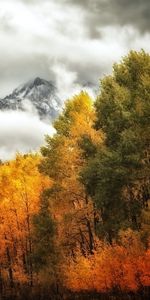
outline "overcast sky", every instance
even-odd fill
[[[87,83],[98,85],[99,79],[105,75],[111,72],[113,63],[118,61],[131,49],[139,50],[142,48],[149,52],[150,48],[150,0],[0,0],[0,98],[8,94],[19,85],[38,76],[46,79],[55,81],[63,100],[67,98]],[[0,158],[7,159],[14,157],[16,151],[26,152],[37,149],[43,142],[45,133],[52,134],[53,128],[41,121],[38,116],[27,112],[26,113],[5,111],[7,112],[0,112]]]
[[[111,71],[112,63],[118,60],[131,49],[139,49],[143,48],[148,52],[150,49],[150,0],[44,0],[0,0],[0,97],[4,96],[21,83],[38,76],[51,80],[55,80],[59,86],[60,80],[65,85],[77,84],[82,85],[87,82],[97,84],[100,77]]]

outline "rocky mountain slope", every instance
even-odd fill
[[[33,111],[37,113],[40,117],[42,119],[47,119],[52,121],[56,118],[60,111],[62,106],[62,103],[57,94],[57,89],[51,81],[47,81],[38,77],[33,80],[29,81],[25,84],[22,85],[17,88],[9,95],[2,99],[0,99],[0,110],[14,110],[29,111]]]

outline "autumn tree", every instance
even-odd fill
[[[130,292],[136,293],[138,291],[143,291],[145,286],[149,292],[150,280],[150,254],[149,249],[145,250],[142,243],[141,244],[140,234],[129,229],[120,233],[119,239],[119,243],[114,242],[112,245],[104,242],[99,242],[97,249],[92,256],[85,257],[78,254],[76,261],[67,261],[64,269],[65,277],[65,283],[68,288],[75,292],[88,291],[86,292],[95,291],[101,293],[111,293],[112,290],[117,294],[125,295]],[[144,297],[143,299],[149,299]]]
[[[49,195],[50,210],[53,212],[53,217],[57,220],[58,234],[58,240],[66,251],[69,251],[70,255],[74,255],[74,250],[77,246],[80,247],[82,253],[84,256],[86,251],[92,252],[94,248],[94,241],[93,204],[88,198],[83,185],[79,181],[79,173],[84,164],[84,160],[81,154],[82,151],[79,145],[80,143],[81,136],[85,135],[89,135],[94,144],[102,140],[102,135],[98,134],[92,127],[94,117],[94,113],[91,100],[88,94],[82,91],[79,95],[75,96],[71,100],[67,101],[62,113],[54,124],[57,133],[52,138],[47,136],[47,146],[42,148],[43,159],[39,169],[54,181],[52,188],[48,191]]]
[[[32,237],[33,226],[32,221],[33,216],[39,211],[40,195],[45,188],[51,184],[49,179],[40,174],[38,170],[38,165],[40,161],[40,155],[17,155],[16,159],[8,162],[3,163],[0,167],[0,208],[1,212],[0,221],[0,241],[1,245],[0,250],[0,258],[3,277],[8,278],[9,285],[13,287],[16,282],[25,282],[30,285],[33,285],[34,278],[33,259],[34,247]]]

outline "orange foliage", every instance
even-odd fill
[[[92,104],[92,101],[87,93],[82,92],[66,104],[67,114],[65,112],[56,122],[56,126],[57,132],[46,148],[44,147],[48,152],[47,156],[42,159],[46,170],[48,169],[48,173],[54,180],[54,186],[58,186],[54,197],[54,193],[49,198],[50,210],[57,223],[57,235],[58,233],[57,241],[60,249],[64,248],[66,252],[72,255],[72,251],[80,244],[81,251],[84,252],[87,248],[93,247],[94,226],[93,222],[94,218],[93,214],[94,214],[93,202],[89,199],[87,197],[84,186],[79,180],[79,174],[85,162],[79,142],[83,135],[88,135],[94,145],[98,143],[103,143],[104,138],[102,133],[95,130],[93,126],[95,115]],[[91,246],[89,247],[89,240],[91,237]],[[53,169],[50,165],[54,165]],[[51,173],[51,168],[52,170],[52,176]]]
[[[32,216],[39,211],[39,201],[41,192],[47,187],[50,186],[51,182],[47,177],[40,174],[37,167],[41,158],[37,155],[29,155],[25,156],[17,155],[15,160],[5,163],[0,166],[0,212],[1,210],[0,219],[0,261],[3,271],[8,274],[9,280],[14,281],[14,280],[25,281],[32,275],[32,263],[31,259],[33,246],[31,238],[32,230]]]
[[[136,291],[140,288],[144,286],[150,286],[150,249],[144,250],[140,241],[136,235],[135,235],[129,230],[127,234],[130,241],[130,246],[129,244],[123,245],[122,243],[119,245],[115,243],[112,245],[100,244],[98,248],[93,255],[85,257],[78,254],[76,260],[77,261],[69,261],[67,267],[65,267],[65,282],[67,287],[73,291],[89,291],[106,292],[115,288],[116,290],[120,291]],[[134,239],[132,239],[134,235]]]

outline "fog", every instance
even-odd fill
[[[0,112],[0,160],[6,160],[15,157],[16,152],[22,153],[26,153],[32,151],[38,151],[40,147],[44,142],[44,134],[53,135],[54,131],[53,127],[49,124],[48,124],[43,121],[41,121],[37,115],[29,112],[11,111],[6,111],[4,112]]]

